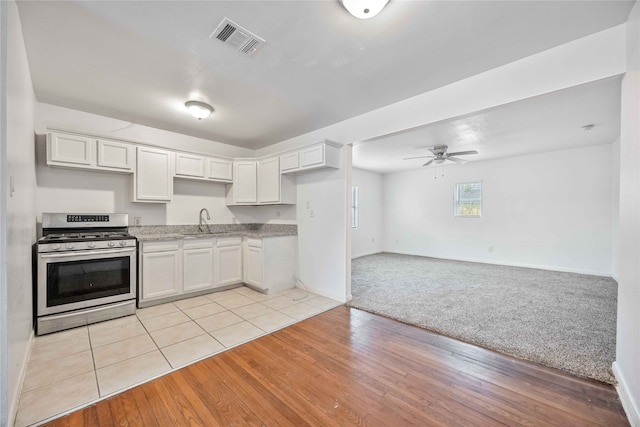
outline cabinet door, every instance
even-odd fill
[[[183,251],[183,288],[184,292],[196,291],[213,287],[214,255],[212,246],[211,248],[192,249]]]
[[[133,145],[113,141],[99,140],[97,142],[98,151],[97,161],[98,167],[117,169],[125,171],[132,171],[134,167],[135,163],[134,159],[135,155],[135,150]]]
[[[147,300],[173,296],[182,293],[182,281],[180,257],[180,251],[162,252],[144,253],[142,256],[142,269],[141,300]]]
[[[235,163],[235,167],[233,184],[234,200],[235,203],[257,203],[257,161],[243,161]]]
[[[281,172],[292,171],[299,168],[299,154],[296,150],[296,152],[291,153],[280,156],[280,168]]]
[[[135,176],[134,201],[149,202],[171,202],[173,193],[172,153],[165,150],[143,147],[137,147],[137,164]]]
[[[204,178],[205,174],[205,159],[200,156],[182,153],[176,153],[176,167],[175,174],[178,176],[183,176]]]
[[[304,149],[300,151],[300,167],[303,168],[324,163],[324,144],[320,144],[315,146]]]
[[[53,165],[74,167],[92,168],[96,166],[95,149],[96,140],[89,137],[54,133],[47,134],[47,165]]]
[[[207,178],[211,179],[224,181],[231,182],[233,178],[233,162],[229,160],[219,159],[213,158],[209,158],[208,160]]]
[[[269,158],[271,159],[260,160],[258,164],[258,203],[278,203],[280,200],[280,176],[279,157]]]
[[[263,251],[261,247],[257,247],[246,245],[244,249],[244,282],[251,285],[261,288],[264,288],[263,275]]]
[[[238,283],[242,282],[242,245],[237,245],[235,246],[231,246],[217,247],[216,250],[214,270],[216,286],[221,286]]]

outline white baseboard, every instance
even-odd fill
[[[633,398],[630,396],[625,378],[619,368],[618,362],[613,362],[612,369],[617,382],[616,388],[623,407],[625,411],[631,427],[640,427],[640,409],[638,406],[638,402],[634,402]]]
[[[19,400],[23,385],[26,373],[28,362],[29,361],[32,349],[34,337],[34,330],[32,330],[29,339],[27,350],[25,354],[19,375],[19,378],[15,390],[13,390],[13,396],[11,397],[8,418],[9,426],[13,426],[17,415]]]
[[[352,254],[351,259],[355,259],[366,256],[382,253],[384,251],[372,251],[374,252],[370,252],[359,254],[353,255]]]
[[[308,286],[302,287],[296,286],[297,288],[322,296],[333,299],[339,301],[343,303],[346,303],[346,296],[344,295],[341,296],[337,295],[333,295],[326,292],[325,290]]]
[[[566,268],[558,266],[538,265],[539,264],[517,263],[505,262],[498,260],[493,260],[479,259],[460,257],[455,258],[439,256],[439,255],[398,251],[385,251],[383,252],[398,254],[407,255],[428,257],[458,261],[462,261],[479,263],[528,268],[545,270],[563,272],[582,274],[605,277],[611,277],[612,273],[611,271],[605,272],[601,271],[580,269],[570,268]]]

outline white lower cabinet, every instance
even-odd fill
[[[242,267],[243,263],[242,242],[242,237],[218,238],[217,240],[214,258],[214,282],[216,286],[221,286],[239,283],[243,281]]]
[[[214,239],[196,239],[194,240],[184,241],[183,248],[183,292],[197,291],[214,287],[213,273],[214,273]]]
[[[266,293],[276,292],[296,287],[295,279],[297,260],[297,236],[275,236],[271,237],[255,238],[245,237],[243,243],[243,264],[244,281],[247,285]]]
[[[295,287],[295,279],[297,260],[297,236],[258,237],[234,237],[183,239],[156,241],[144,241],[140,243],[139,258],[139,308],[182,298],[186,298],[193,294],[226,286],[244,283],[265,293],[275,292]]]
[[[182,252],[180,248],[180,241],[174,241],[144,242],[141,246],[142,253],[141,258],[141,262],[140,301],[145,301],[176,296],[182,294]]]

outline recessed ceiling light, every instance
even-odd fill
[[[198,101],[189,101],[184,104],[193,116],[199,120],[206,118],[214,111],[214,108],[208,104]]]
[[[340,0],[344,7],[355,17],[362,19],[368,19],[373,17],[379,13],[385,6],[389,0]]]

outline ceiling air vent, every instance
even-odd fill
[[[238,25],[229,19],[225,17],[209,38],[215,39],[214,38],[235,49],[236,50],[248,55],[254,54],[265,42],[265,40]]]

